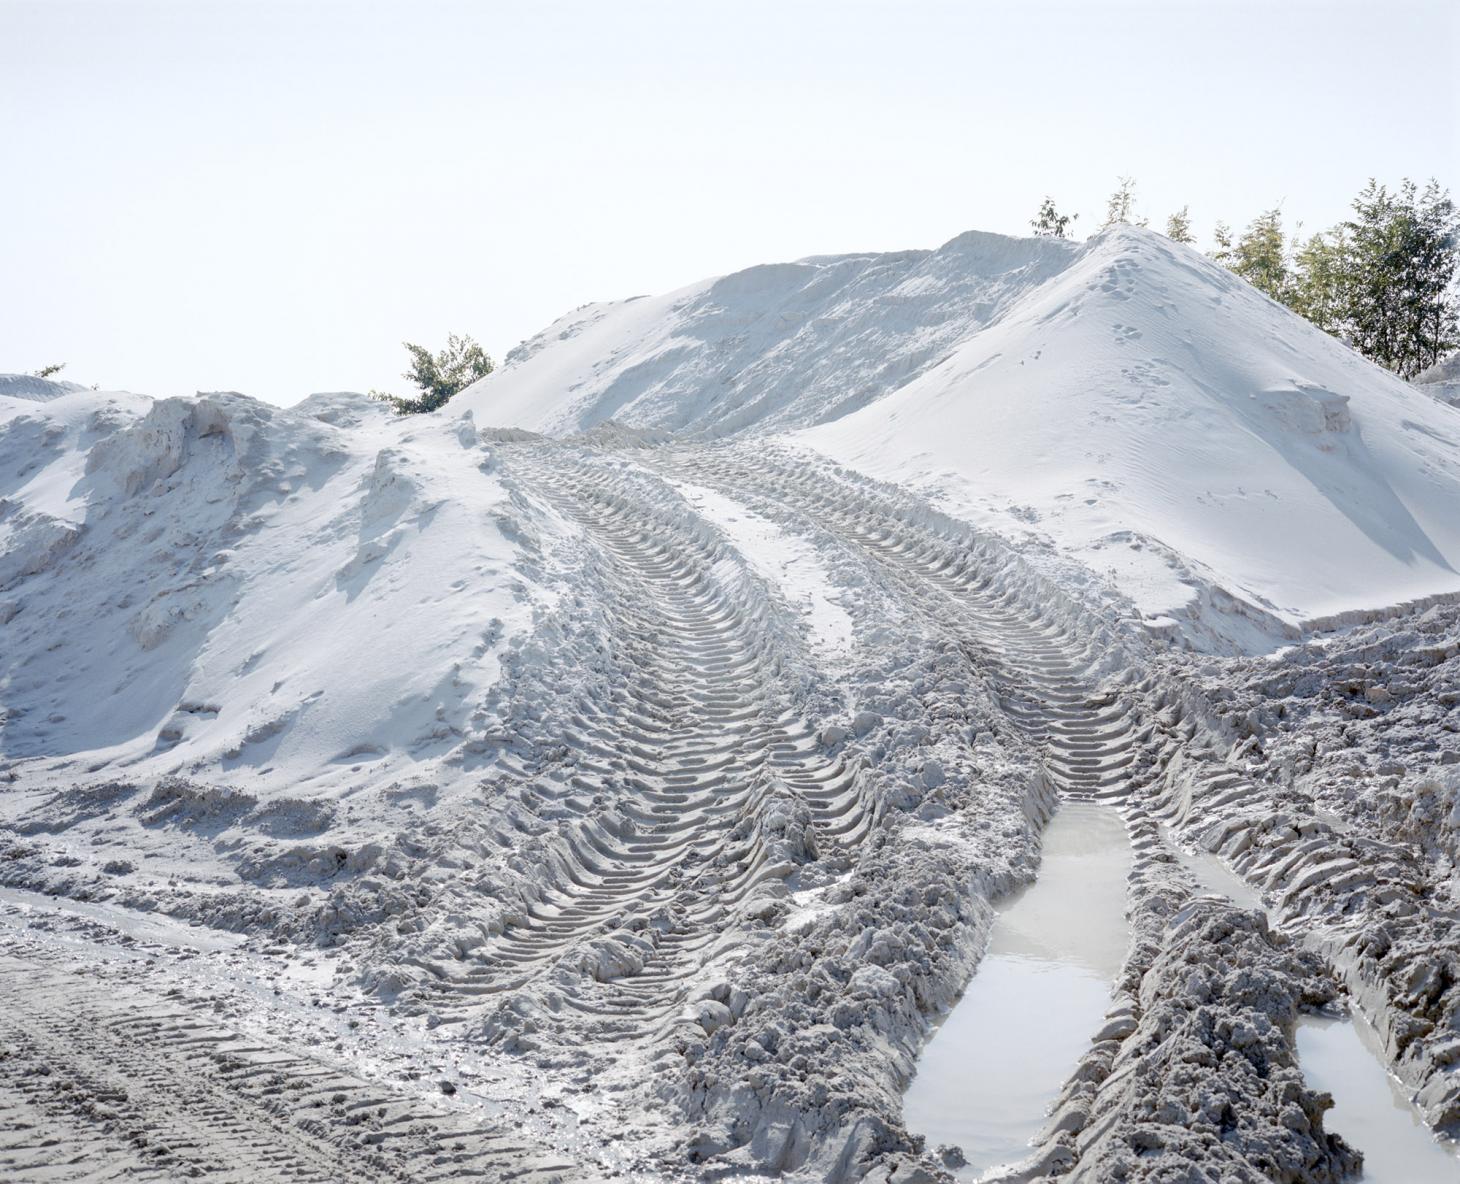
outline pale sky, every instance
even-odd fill
[[[1079,237],[1095,228],[1118,175],[1137,178],[1139,210],[1157,224],[1188,203],[1203,246],[1216,218],[1239,224],[1276,202],[1310,230],[1336,222],[1367,177],[1460,179],[1460,5],[1453,0],[1360,3],[1167,1],[1140,4],[954,0],[481,2],[298,0],[0,0],[0,372],[68,361],[65,378],[162,396],[225,388],[288,404],[315,390],[406,389],[402,338],[437,347],[450,331],[475,335],[495,357],[574,306],[679,286],[756,263],[836,252],[932,247],[969,228],[1022,234],[1044,193],[1080,214]]]

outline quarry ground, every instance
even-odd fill
[[[570,441],[491,432],[461,443],[489,455],[544,598],[498,653],[502,676],[471,716],[436,712],[442,756],[425,777],[402,772],[367,788],[250,795],[237,779],[102,759],[94,770],[14,755],[0,766],[0,1173],[13,1180],[721,1179],[744,1174],[833,1181],[939,1179],[952,1161],[903,1127],[900,1100],[932,1024],[975,973],[996,900],[1038,875],[1041,828],[1062,800],[1100,800],[1121,811],[1136,851],[1127,907],[1134,940],[1105,1017],[1018,1179],[1323,1182],[1345,1179],[1360,1162],[1297,1067],[1292,1024],[1306,1010],[1355,1008],[1378,1028],[1394,1071],[1437,1129],[1460,1121],[1460,608],[1441,602],[1301,640],[1263,658],[1198,655],[1145,628],[1086,571],[1055,553],[976,531],[905,491],[767,443],[699,447],[610,427]],[[1263,897],[1265,912],[1201,890],[1176,849],[1209,851]]]

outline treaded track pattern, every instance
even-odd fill
[[[573,1167],[545,1156],[505,1122],[495,1126],[484,1114],[432,1106],[425,1098],[367,1081],[286,1048],[241,1035],[181,998],[159,998],[131,985],[99,981],[97,963],[65,960],[6,937],[0,956],[0,999],[25,999],[25,1007],[0,1007],[0,1178],[18,1182],[210,1179],[229,1181],[289,1180],[336,1184],[340,1181],[428,1181],[469,1178],[542,1184],[574,1178]]]
[[[583,704],[563,743],[573,756],[566,768],[532,778],[535,794],[556,794],[555,809],[584,814],[568,834],[553,889],[502,935],[462,977],[439,985],[431,1005],[456,1010],[547,976],[560,959],[610,933],[632,946],[627,964],[599,971],[604,982],[564,997],[564,1005],[599,1018],[601,1036],[655,1039],[671,1031],[692,978],[761,884],[793,873],[765,823],[773,803],[804,802],[821,851],[851,850],[867,835],[876,818],[867,772],[859,760],[824,752],[813,727],[801,718],[778,670],[775,621],[763,587],[745,572],[732,549],[662,482],[561,446],[537,444],[511,450],[512,473],[582,529],[610,562],[606,578],[615,647],[629,670],[621,694],[608,704]],[[611,800],[614,820],[592,805]],[[648,921],[625,932],[632,917]]]

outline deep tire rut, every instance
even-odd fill
[[[1044,750],[1047,771],[1064,796],[1077,800],[1118,801],[1129,796],[1139,743],[1148,738],[1122,698],[1098,690],[1089,671],[1098,655],[1091,638],[1082,639],[1013,592],[997,566],[971,548],[960,547],[926,529],[866,491],[846,489],[819,473],[816,481],[771,457],[752,465],[730,453],[695,458],[695,477],[741,499],[748,493],[767,504],[796,511],[866,555],[909,588],[907,602],[956,639],[995,660],[1002,706],[1011,721]],[[931,602],[924,594],[930,588],[937,594]]]
[[[135,986],[99,981],[95,964],[68,961],[9,938],[0,950],[0,997],[25,1003],[0,1009],[0,1176],[11,1182],[211,1179],[223,1181],[293,1180],[332,1184],[342,1181],[429,1181],[469,1177],[543,1184],[577,1178],[573,1165],[542,1154],[507,1123],[497,1126],[481,1112],[445,1109],[383,1083],[373,1083],[270,1042],[240,1034],[184,1000],[156,997]]]
[[[613,1036],[659,1038],[672,1029],[690,984],[761,885],[792,875],[796,865],[780,856],[767,820],[792,802],[806,805],[817,844],[826,851],[855,849],[875,822],[864,767],[842,755],[828,756],[779,675],[775,624],[763,588],[740,567],[732,550],[662,483],[556,446],[532,445],[512,454],[512,470],[526,486],[578,526],[607,559],[614,635],[608,641],[629,665],[624,697],[563,738],[572,755],[569,769],[558,773],[564,806],[576,800],[609,801],[622,822],[611,829],[601,818],[585,818],[570,839],[570,859],[552,890],[489,948],[480,964],[438,992],[443,1006],[465,1007],[548,974],[560,958],[640,917],[640,950],[629,966],[608,968],[594,988],[562,999],[571,1009],[611,1019]]]

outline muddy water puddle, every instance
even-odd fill
[[[1404,1087],[1386,1070],[1378,1035],[1361,1017],[1339,1019],[1303,1017],[1297,1026],[1296,1041],[1300,1066],[1310,1088],[1330,1092],[1336,1105],[1325,1117],[1325,1128],[1340,1134],[1365,1155],[1364,1170],[1358,1179],[1366,1184],[1451,1184],[1460,1179],[1460,1149],[1454,1142],[1437,1140],[1411,1103]]]
[[[1167,846],[1176,855],[1177,861],[1192,874],[1203,892],[1228,898],[1240,908],[1266,912],[1260,893],[1239,877],[1215,854],[1200,850],[1189,852],[1180,847],[1167,829],[1161,828],[1161,834]]]
[[[1051,1106],[1106,1014],[1113,982],[1127,954],[1130,937],[1124,914],[1132,855],[1126,826],[1114,809],[1085,803],[1066,803],[1044,830],[1042,865],[1035,883],[1002,903],[992,928],[989,948],[968,988],[929,1040],[904,1099],[904,1116],[909,1129],[923,1135],[931,1149],[948,1143],[962,1148],[968,1164],[957,1173],[962,1180],[979,1180],[993,1168],[1023,1159],[1045,1124]]]
[[[1325,1117],[1325,1129],[1338,1133],[1366,1156],[1361,1180],[1367,1184],[1453,1184],[1460,1179],[1460,1149],[1453,1141],[1436,1139],[1409,1098],[1404,1086],[1388,1072],[1380,1039],[1365,1019],[1356,1015],[1351,1018],[1301,1017],[1294,1037],[1300,1067],[1310,1088],[1331,1093],[1336,1106]],[[1202,890],[1228,897],[1242,908],[1263,910],[1262,898],[1213,854],[1184,852],[1171,841],[1180,862],[1192,872]]]

